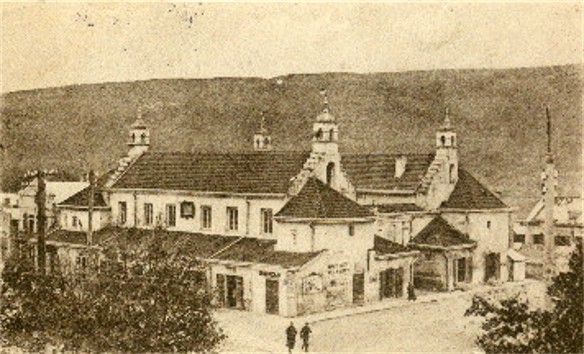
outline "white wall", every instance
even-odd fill
[[[88,231],[89,217],[87,210],[70,209],[62,208],[59,211],[59,225],[61,229],[72,231]],[[92,221],[92,227],[93,231],[99,230],[109,225],[111,221],[111,214],[110,210],[95,209],[93,214]],[[81,222],[74,226],[73,223],[73,218],[75,217]]]
[[[501,281],[506,281],[508,277],[507,261],[508,263],[507,251],[509,247],[509,241],[510,225],[509,212],[471,212],[467,213],[443,213],[443,218],[456,228],[464,233],[467,233],[471,239],[477,241],[477,247],[474,252],[473,261],[473,283],[479,283],[484,280],[485,264],[485,256],[489,253],[499,253],[501,262],[500,277]],[[490,220],[490,227],[486,226]]]
[[[208,196],[186,196],[169,194],[151,194],[141,193],[136,195],[137,209],[137,228],[151,228],[157,224],[157,219],[164,223],[167,204],[174,204],[176,208],[176,226],[172,227],[164,225],[168,230],[239,236],[245,236],[263,238],[275,238],[274,234],[263,234],[261,227],[261,208],[271,208],[274,216],[284,204],[284,198],[258,199],[239,197],[227,197],[223,198]],[[134,227],[134,194],[127,192],[113,192],[110,197],[110,204],[112,208],[112,223],[124,227]],[[232,231],[227,229],[227,207],[238,207],[238,231]],[[183,201],[193,202],[195,206],[195,214],[193,218],[181,218],[180,205]],[[208,229],[202,229],[202,217],[201,206],[210,206],[212,210],[212,227]],[[144,224],[144,203],[152,203],[154,212],[154,225],[148,226]],[[127,205],[127,222],[123,225],[119,225],[119,201],[125,201]]]

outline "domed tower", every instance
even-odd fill
[[[131,125],[129,136],[129,140],[127,144],[130,149],[127,155],[132,158],[136,158],[148,150],[150,145],[150,131],[145,123],[142,118],[142,112],[139,108],[136,121]]]
[[[436,134],[436,145],[437,149],[436,154],[436,158],[448,161],[448,179],[451,184],[455,184],[458,179],[458,166],[457,143],[457,138],[450,119],[448,107],[445,113],[445,118],[443,123]]]
[[[335,118],[330,112],[328,98],[326,90],[323,90],[322,93],[324,97],[324,106],[322,112],[317,116],[316,121],[313,125],[313,137],[312,148],[313,152],[327,154],[338,154],[338,126]]]
[[[255,151],[272,151],[272,138],[269,133],[265,126],[265,119],[264,112],[261,112],[261,121],[260,130],[254,134],[253,141]]]

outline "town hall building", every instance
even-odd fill
[[[93,196],[92,247],[99,247],[106,235],[131,232],[179,238],[192,246],[188,255],[206,264],[205,272],[218,304],[225,307],[277,314],[289,317],[405,296],[410,282],[418,288],[436,291],[449,291],[491,281],[507,281],[514,259],[509,254],[511,209],[459,164],[457,136],[448,115],[436,133],[436,149],[426,154],[360,154],[344,155],[339,152],[341,132],[325,98],[324,107],[313,123],[312,150],[304,152],[278,151],[262,119],[261,129],[253,136],[254,152],[231,154],[187,152],[159,152],[151,149],[149,128],[140,117],[130,128],[127,156],[121,159],[116,169],[99,178]],[[87,244],[90,190],[86,188],[58,205],[60,229],[49,233],[47,244],[69,249]]]

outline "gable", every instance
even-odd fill
[[[508,208],[508,206],[470,174],[470,173],[463,169],[459,169],[459,178],[453,191],[447,200],[441,204],[440,208],[447,209],[473,209],[477,210],[484,209],[495,209]]]
[[[471,245],[477,243],[472,240],[466,235],[456,229],[441,217],[436,217],[410,241],[412,245],[446,247],[462,245]]]
[[[372,213],[365,207],[348,198],[312,176],[306,182],[298,194],[292,197],[276,215],[278,217],[306,218],[315,219],[361,218],[372,216]]]

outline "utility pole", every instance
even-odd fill
[[[93,168],[89,172],[89,185],[88,208],[88,222],[87,241],[87,245],[90,246],[93,244],[93,229],[92,224],[94,208],[95,181],[95,174]]]
[[[547,130],[547,142],[546,165],[544,175],[544,186],[543,190],[544,196],[544,245],[545,249],[544,264],[544,278],[549,284],[552,280],[556,271],[555,267],[554,250],[555,239],[554,238],[554,215],[556,191],[557,172],[554,166],[554,161],[552,151],[552,127],[551,116],[549,106],[546,106]]]
[[[46,275],[46,199],[46,189],[45,174],[43,170],[39,170],[36,175],[38,183],[37,188],[36,198],[35,198],[37,210],[37,254],[39,271],[41,275]]]

